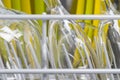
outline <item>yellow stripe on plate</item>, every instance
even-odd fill
[[[21,10],[21,0],[11,0],[12,4],[12,8],[16,10]]]
[[[11,2],[11,0],[3,0],[3,2],[5,6],[6,7],[10,9],[12,7]]]
[[[34,0],[33,4],[34,2],[33,9],[33,14],[42,14],[44,12],[45,8],[44,9],[44,4],[43,0]],[[41,20],[38,20],[39,24],[41,25],[42,24]]]
[[[26,13],[31,14],[31,0],[21,0],[21,7],[22,11]]]
[[[93,9],[94,5],[93,7],[94,3],[94,0],[86,0],[86,6],[85,11],[85,15],[92,14],[93,14]],[[84,22],[91,24],[92,24],[92,20],[85,20]],[[88,33],[89,29],[89,27],[85,27],[85,32]]]

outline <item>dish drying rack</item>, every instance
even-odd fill
[[[0,74],[41,74],[45,75],[50,74],[63,74],[61,73],[66,74],[120,74],[120,69],[49,69],[45,68],[43,69],[2,69],[0,70]],[[115,19],[113,20],[118,19],[120,19],[120,15],[48,15],[45,14],[41,15],[0,15],[0,19],[16,19],[18,20],[25,19],[23,20],[28,19],[34,20],[33,19],[37,20],[39,19],[43,21],[43,25],[45,25],[47,20],[54,20],[58,19],[56,20],[60,19],[58,20],[69,19],[67,20],[71,19],[75,19],[88,20],[108,20],[108,19],[110,20]],[[43,29],[43,36],[44,34],[43,41],[44,39],[43,46],[44,44],[46,45],[45,39],[46,37],[45,27],[41,28]],[[44,56],[47,56],[47,54],[48,53],[44,53]],[[45,47],[44,48],[45,51],[43,52],[46,52],[47,48],[46,50]],[[45,64],[44,66],[46,66]],[[51,80],[53,80],[52,78]]]

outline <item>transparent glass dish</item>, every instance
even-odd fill
[[[0,69],[40,69],[41,67],[41,36],[39,28],[41,28],[40,27],[37,22],[33,20],[34,21],[28,20],[10,20],[4,19],[6,20],[0,20]],[[20,74],[14,74],[6,75],[8,74],[3,74],[2,76],[2,80],[7,80],[9,78],[13,78],[15,80],[26,80],[28,78],[29,80],[40,79],[40,77],[39,75],[35,75],[35,76],[30,74],[26,75]],[[2,15],[6,15],[6,14],[10,15],[14,15],[19,14],[19,15],[23,15],[25,14],[17,11],[11,10],[5,9],[7,8],[0,7],[0,14]]]

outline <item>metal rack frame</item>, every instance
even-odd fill
[[[45,15],[0,15],[0,19],[35,19],[48,20],[53,20],[58,19],[56,20],[67,19],[75,19],[88,20],[96,20],[94,19],[101,20],[105,20],[110,19],[108,20],[112,19],[110,20],[115,19],[120,19],[120,15],[47,15],[43,14]]]
[[[0,72],[0,74],[62,74],[60,73],[69,74],[111,74],[109,73],[116,74],[120,74],[120,69],[1,69]]]
[[[63,73],[68,74],[66,73],[72,74],[76,73],[77,74],[105,74],[109,73],[120,74],[120,69],[48,69],[44,68],[46,69],[2,69],[0,70],[0,74],[14,74],[12,73],[17,74],[30,74],[28,73],[33,74],[58,74]],[[113,15],[115,16],[109,15],[0,15],[0,19],[11,19],[9,20],[14,19],[20,20],[23,19],[27,19],[25,20],[30,19],[40,19],[44,21],[42,22],[46,22],[46,20],[53,20],[58,19],[56,20],[60,19],[58,20],[67,19],[74,19],[89,20],[96,20],[94,19],[101,20],[106,20],[110,19],[108,20],[116,19],[120,19],[120,15]],[[43,30],[44,31],[45,31],[44,27]]]

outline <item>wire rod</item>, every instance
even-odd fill
[[[38,19],[47,20],[51,20],[60,19],[58,20],[65,19],[75,19],[88,20],[96,20],[94,19],[99,20],[107,20],[107,19],[111,20],[116,19],[120,19],[120,15],[0,15],[0,19],[21,19],[19,20],[24,19]]]
[[[105,74],[109,73],[120,74],[120,69],[1,69],[0,72],[0,74],[58,74],[62,73],[67,74],[94,74],[92,73],[99,74]]]

